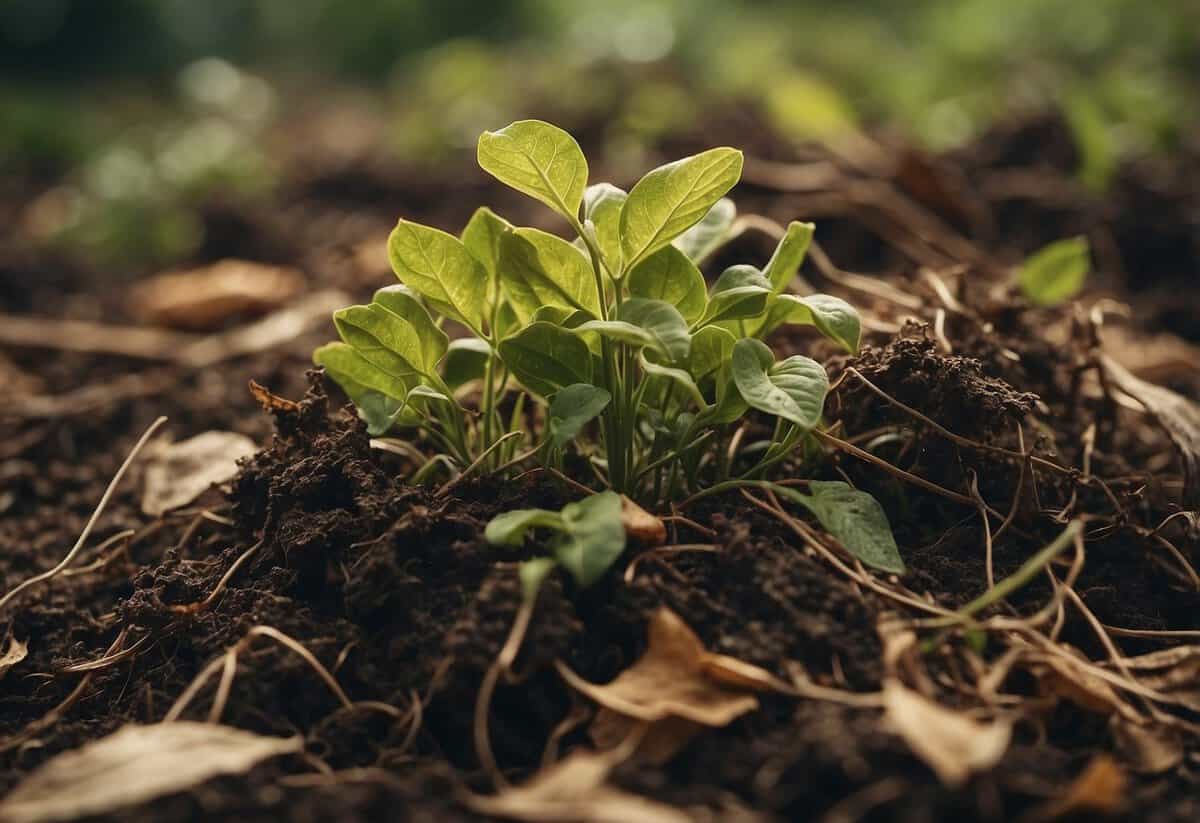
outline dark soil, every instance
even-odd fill
[[[177,439],[215,428],[243,432],[264,446],[230,487],[157,521],[140,514],[136,480],[126,483],[101,518],[92,544],[125,528],[136,530],[125,554],[98,571],[61,578],[15,601],[0,618],[30,651],[0,682],[0,792],[46,760],[132,722],[158,722],[203,668],[256,626],[271,626],[309,648],[354,700],[387,701],[405,717],[346,710],[299,656],[262,637],[242,654],[221,721],[265,734],[304,734],[307,751],[110,816],[122,820],[466,820],[463,792],[491,790],[475,758],[471,723],[480,682],[508,636],[520,599],[515,564],[529,553],[491,548],[481,536],[490,516],[518,506],[561,506],[572,492],[551,479],[465,481],[449,497],[403,484],[403,459],[371,448],[363,427],[308,367],[310,353],[333,329],[303,334],[285,346],[198,371],[58,349],[49,326],[45,347],[0,349],[0,379],[14,397],[52,397],[156,368],[166,377],[158,389],[48,416],[0,411],[0,583],[4,590],[55,564],[72,544],[134,440],[161,413]],[[994,547],[997,579],[1010,573],[1062,528],[1054,516],[1068,508],[1108,527],[1091,540],[1077,591],[1101,623],[1129,629],[1194,631],[1199,600],[1145,533],[1178,509],[1180,468],[1165,435],[1082,386],[1092,343],[1068,309],[1034,312],[997,284],[997,268],[1049,241],[1080,231],[1109,240],[1093,286],[1133,305],[1138,333],[1171,332],[1200,343],[1195,266],[1200,250],[1200,153],[1124,169],[1108,197],[1052,191],[1075,164],[1059,122],[1048,118],[1001,130],[952,157],[911,155],[888,184],[987,252],[956,297],[968,308],[945,321],[946,352],[927,316],[893,334],[874,331],[859,358],[840,357],[801,333],[778,341],[779,347],[823,354],[834,378],[852,366],[880,389],[966,439],[1016,449],[1018,426],[1035,452],[1069,467],[1083,465],[1087,427],[1096,424],[1090,483],[1044,471],[1023,482],[1019,461],[951,441],[846,375],[826,409],[847,436],[891,426],[907,435],[875,452],[903,470],[1013,513],[1011,526]],[[581,703],[553,671],[557,658],[594,683],[611,680],[644,652],[646,619],[661,605],[674,610],[710,648],[786,677],[796,663],[817,683],[854,692],[876,692],[885,673],[879,623],[899,606],[849,581],[799,541],[783,524],[733,495],[705,499],[686,514],[715,532],[720,551],[645,557],[631,583],[623,582],[624,563],[586,592],[556,575],[543,589],[516,668],[525,679],[496,691],[489,724],[496,760],[515,780],[536,770],[555,728]],[[757,712],[698,736],[667,765],[625,764],[616,784],[714,819],[845,820],[1009,820],[1060,796],[1096,756],[1114,749],[1104,718],[1060,701],[1037,723],[1022,723],[1001,764],[958,789],[945,788],[872,710],[769,695]],[[399,214],[446,227],[459,226],[478,202],[494,204],[516,219],[534,212],[482,182],[442,181],[373,160],[327,168],[315,161],[294,174],[274,204],[212,203],[204,259],[238,256],[298,266],[316,286],[336,286],[364,298],[390,276],[355,249],[380,237]],[[953,609],[985,589],[984,530],[975,508],[908,484],[846,454],[833,454],[819,470],[871,491],[884,503],[909,570],[907,588]],[[741,211],[783,220],[815,218],[823,247],[843,270],[882,272],[881,279],[924,298],[930,289],[891,241],[886,216],[758,183],[734,192]],[[119,276],[35,250],[19,237],[0,242],[0,297],[5,312],[128,323]],[[1133,778],[1118,818],[1157,822],[1200,820],[1195,735],[1181,764],[1162,774]],[[67,667],[102,658],[121,634],[137,653],[89,673],[85,690],[50,728],[25,731],[70,695],[85,676]],[[1098,661],[1106,651],[1079,613],[1068,613],[1060,639]],[[266,415],[245,387],[252,378],[299,406]],[[1009,600],[1018,613],[1034,612],[1051,593],[1041,578]],[[1177,521],[1165,533],[1192,564],[1200,563],[1200,542]],[[762,263],[772,244],[748,234],[728,252]],[[235,560],[260,545],[209,607],[196,609]],[[1041,189],[999,191],[1016,171],[1052,181]],[[1120,637],[1127,656],[1170,646],[1164,640]],[[761,157],[812,159],[761,135]],[[871,308],[871,297],[843,292],[807,265],[812,283]],[[1184,369],[1169,384],[1198,400],[1200,378]],[[183,715],[204,720],[214,697],[210,683]],[[674,154],[718,141],[712,133],[677,137]],[[562,739],[562,750],[588,742],[578,729]],[[317,764],[342,776],[316,779]],[[698,539],[681,523],[679,543]]]

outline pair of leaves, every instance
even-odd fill
[[[614,272],[629,271],[703,219],[740,178],[743,160],[741,152],[725,147],[712,149],[662,166],[645,175],[624,198],[617,188],[594,189],[585,218],[592,222],[595,239]],[[477,155],[480,166],[500,181],[550,206],[578,229],[582,227],[579,216],[587,187],[588,165],[576,141],[564,130],[537,120],[517,121],[495,132],[484,132],[479,141]]]
[[[559,512],[542,509],[523,509],[502,513],[491,520],[485,530],[485,538],[493,545],[520,546],[528,530],[536,528],[548,528],[561,533],[554,546],[554,558],[573,576],[580,586],[587,587],[598,581],[625,549],[626,535],[621,515],[623,505],[619,494],[609,491],[590,496],[581,501],[568,504]],[[536,593],[537,586],[550,568],[544,561],[522,573],[522,580],[527,598]]]
[[[818,522],[852,554],[868,566],[890,573],[904,574],[905,568],[885,513],[876,499],[868,493],[856,489],[841,481],[809,481],[807,495],[790,487],[774,486],[775,491],[784,497],[805,507],[817,518]]]

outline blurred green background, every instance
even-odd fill
[[[635,164],[643,148],[731,112],[760,124],[777,145],[839,140],[855,130],[898,137],[935,152],[962,146],[997,122],[1051,110],[1063,114],[1076,144],[1081,182],[1101,192],[1124,157],[1176,151],[1200,125],[1200,0],[966,0],[743,2],[728,0],[612,0],[591,4],[554,0],[508,0],[501,2],[390,0],[0,0],[0,189],[9,199],[50,192],[23,220],[31,232],[95,258],[162,264],[183,257],[200,241],[192,204],[205,197],[256,197],[272,190],[299,152],[277,152],[280,139],[373,152],[435,172],[473,144],[479,132],[522,116],[543,115],[595,135],[610,162]]]

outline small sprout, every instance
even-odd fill
[[[1090,269],[1090,247],[1086,237],[1078,236],[1053,243],[1040,250],[1027,259],[1018,271],[1018,282],[1022,291],[1029,300],[1041,306],[1055,306],[1072,299],[1078,295],[1083,287]]]

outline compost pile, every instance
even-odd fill
[[[846,447],[829,453],[822,474],[869,491],[884,505],[908,570],[902,577],[867,570],[816,525],[767,492],[735,490],[655,513],[667,527],[667,546],[630,548],[604,579],[585,591],[558,573],[543,585],[518,647],[510,643],[522,603],[517,567],[533,550],[489,547],[483,529],[495,514],[519,507],[559,508],[581,492],[548,472],[411,487],[411,458],[376,447],[338,389],[311,367],[311,351],[330,336],[329,313],[392,282],[383,242],[398,215],[447,228],[461,226],[478,202],[536,222],[531,206],[475,174],[441,179],[377,159],[301,157],[272,203],[206,205],[206,243],[194,268],[152,281],[67,262],[14,235],[0,242],[0,380],[6,399],[0,414],[0,781],[5,819],[473,820],[1031,820],[1122,818],[1156,822],[1200,819],[1200,522],[1200,151],[1124,166],[1103,195],[1080,188],[1065,127],[1054,117],[1018,122],[946,157],[876,142],[842,153],[784,147],[732,114],[660,148],[668,158],[724,142],[747,150],[738,211],[771,222],[814,220],[819,244],[799,274],[809,287],[850,299],[864,316],[864,349],[849,357],[797,330],[775,336],[777,352],[806,351],[824,362],[833,383],[825,413]],[[1095,270],[1081,299],[1051,308],[1030,305],[1013,285],[1012,267],[1045,243],[1082,233],[1091,240]],[[153,430],[65,570],[13,592],[67,557],[133,447],[161,414],[169,422]],[[774,238],[749,229],[713,261],[765,263]],[[15,226],[29,191],[5,191],[0,217]],[[231,296],[219,279],[269,287]]]

